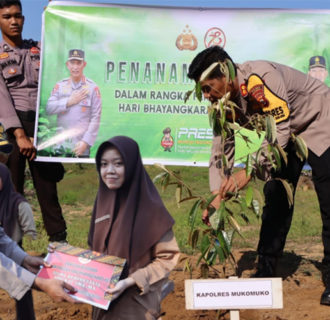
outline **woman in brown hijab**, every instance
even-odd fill
[[[157,319],[160,315],[161,289],[166,282],[169,274],[176,264],[179,256],[179,250],[172,231],[174,221],[166,209],[155,187],[144,168],[137,143],[128,137],[117,136],[101,144],[96,155],[96,164],[100,182],[92,216],[88,240],[90,246],[93,250],[127,259],[121,279],[114,288],[108,290],[113,296],[109,309],[106,311],[93,307],[93,320],[104,320],[108,319],[129,320]]]

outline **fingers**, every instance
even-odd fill
[[[20,148],[20,153],[21,153],[31,161],[34,159],[35,159],[36,155],[36,149],[33,147],[27,147],[29,148],[24,147],[22,148]]]
[[[52,266],[52,265],[45,261],[44,260],[43,265],[45,268],[51,268]]]
[[[207,209],[203,211],[202,216],[202,221],[205,225],[210,226],[211,226],[210,222],[209,221],[209,214]]]
[[[69,284],[65,282],[63,282],[62,287],[67,290],[72,294],[76,293],[77,291],[77,289],[76,289],[72,286]]]
[[[49,243],[47,249],[47,250],[49,253],[53,253],[54,252],[56,247],[51,243]]]

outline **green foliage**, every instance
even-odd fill
[[[98,187],[98,177],[94,164],[65,164],[66,173],[63,180],[58,184],[59,198],[68,228],[68,239],[70,244],[87,249],[87,238],[92,208]],[[307,243],[321,243],[321,221],[317,198],[314,190],[305,191],[298,187],[292,224],[288,237],[287,246],[294,242],[296,246]],[[195,233],[191,235],[187,215],[190,212],[192,201],[181,202],[179,209],[174,195],[177,185],[169,185],[165,192],[161,193],[161,187],[158,183],[156,186],[159,190],[165,205],[175,220],[174,232],[181,251],[190,255],[200,251],[200,243],[204,230],[208,229],[201,221],[201,208],[198,212],[195,223]],[[255,250],[259,235],[260,221],[259,217],[263,202],[262,196],[263,182],[256,180],[250,182],[253,192],[253,198],[257,199],[257,208],[254,214],[247,213],[248,222],[244,221],[244,216],[237,214],[235,218],[240,227],[241,236],[231,238],[231,248],[251,248]],[[38,233],[38,240],[31,240],[27,237],[24,237],[23,245],[25,250],[32,251],[41,254],[47,254],[48,238],[44,228],[40,211],[34,191],[29,173],[27,172],[27,185],[31,187],[25,189],[27,199],[32,206]],[[192,192],[204,195],[205,199],[209,199],[208,184],[208,168],[202,167],[182,167],[176,166],[171,168],[174,172],[179,172],[183,180],[192,187]],[[191,262],[187,256],[182,255],[184,270],[191,277],[196,264]],[[76,191],[76,200],[74,204],[64,205],[63,200],[67,191]],[[161,173],[159,168],[154,166],[146,166],[149,175],[153,177]],[[229,210],[236,211],[241,207],[236,203],[228,203]],[[246,198],[248,190],[244,189],[241,196]],[[251,207],[254,208],[254,200]],[[230,233],[226,236],[230,239]],[[216,263],[220,261],[217,257]]]

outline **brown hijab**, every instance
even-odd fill
[[[136,142],[130,138],[123,136],[116,136],[101,144],[96,155],[96,165],[99,176],[99,190],[95,201],[88,238],[88,243],[93,250],[127,259],[127,266],[130,273],[138,268],[143,266],[139,260],[142,257],[153,247],[172,226],[174,222],[164,205],[153,183],[144,168],[138,146]],[[100,163],[103,152],[110,147],[115,147],[121,155],[125,166],[125,181],[121,188],[117,190],[110,190],[104,183],[100,175]],[[149,263],[150,259],[144,262],[145,265]]]
[[[11,178],[10,172],[5,164],[0,163],[0,177],[2,181],[2,188],[0,191],[0,224],[4,229],[8,236],[12,236],[13,229],[18,216],[18,207],[21,202],[25,202],[26,200],[24,197],[15,191]]]

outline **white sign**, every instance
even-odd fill
[[[241,309],[282,308],[283,306],[282,287],[282,278],[257,278],[255,279],[215,279],[193,280],[185,280],[186,309]]]

